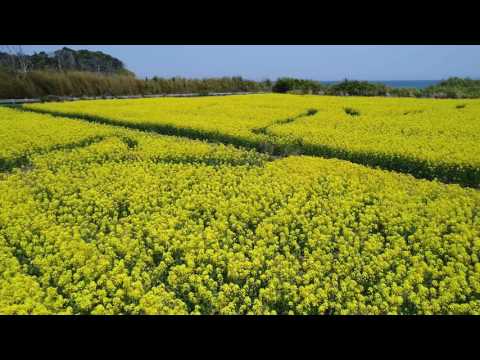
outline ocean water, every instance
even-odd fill
[[[375,83],[381,83],[393,88],[413,88],[422,89],[439,83],[442,80],[388,80],[384,81],[369,81]],[[338,83],[340,81],[323,81],[323,83],[330,84]]]

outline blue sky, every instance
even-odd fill
[[[480,78],[480,46],[410,45],[331,45],[327,46],[309,45],[183,45],[57,45],[25,45],[25,50],[30,53],[36,51],[52,51],[64,46],[76,49],[86,49],[106,52],[122,60],[130,70],[134,71],[139,77],[152,76],[169,77],[173,76],[196,77],[233,76],[239,75],[249,79],[260,80],[266,78],[275,79],[282,76],[289,76],[327,81],[347,78],[363,80],[437,80],[454,76]]]

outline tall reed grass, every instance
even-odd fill
[[[251,92],[268,90],[264,83],[245,80],[239,77],[231,77],[207,79],[164,78],[140,79],[126,75],[109,75],[98,73],[73,71],[69,72],[47,71],[32,71],[25,74],[21,74],[0,70],[0,99],[44,98],[49,96],[70,97],[95,96],[118,96],[154,94],[228,92]]]

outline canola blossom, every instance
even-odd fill
[[[480,184],[480,133],[480,102],[476,100],[455,100],[335,97],[277,95],[255,95],[220,98],[113,100],[64,103],[32,104],[25,107],[32,110],[83,116],[95,120],[163,133],[222,142],[252,148],[275,155],[298,154],[338,158],[370,166],[407,173],[419,178],[433,179],[478,188]]]
[[[258,152],[175,137],[155,135],[123,128],[0,108],[6,127],[0,124],[1,134],[10,139],[8,150],[2,149],[2,159],[14,159],[20,155],[28,157],[28,165],[13,166],[0,176],[0,314],[435,314],[480,314],[480,191],[371,168],[341,160],[302,156],[274,159]],[[43,136],[28,136],[28,123],[36,130],[38,121],[46,125],[37,127]],[[91,137],[88,128],[102,137],[92,142],[80,142]]]
[[[306,154],[341,158],[360,163],[408,173],[418,177],[457,183],[475,187],[480,187],[480,127],[480,102],[476,100],[464,102],[465,108],[457,108],[459,100],[376,99],[358,99],[326,98],[320,111],[308,118],[304,117],[287,124],[275,124],[267,130],[280,141],[299,145]],[[348,103],[358,114],[353,116],[345,109]]]
[[[219,99],[210,97],[185,99],[169,98],[122,100],[108,100],[37,104],[25,105],[26,109],[51,112],[59,114],[86,117],[92,120],[131,127],[143,130],[156,131],[167,134],[195,137],[232,143],[236,145],[254,146],[263,140],[263,136],[255,134],[252,130],[270,125],[273,120],[296,116],[303,112],[308,105],[303,101],[291,103],[287,102],[272,102],[270,97],[242,96],[234,96]]]
[[[28,159],[29,155],[44,151],[47,152],[54,149],[78,146],[91,143],[103,138],[106,135],[112,133],[112,129],[97,126],[80,121],[65,119],[61,120],[31,113],[24,113],[0,106],[0,171],[8,170],[18,166],[24,165]]]
[[[85,121],[47,116],[0,107],[0,140],[2,144],[0,151],[0,172],[28,165],[31,156],[51,152],[58,149],[71,150],[84,147],[108,139],[115,139],[131,150],[127,156],[154,159],[159,156],[165,157],[169,155],[177,160],[183,157],[185,161],[206,161],[211,163],[226,162],[260,162],[267,157],[252,151],[242,151],[230,146],[217,145],[213,146],[204,142],[187,140],[171,137],[164,137],[142,132],[129,130],[121,127],[92,124]],[[188,145],[193,146],[194,150],[190,150]]]

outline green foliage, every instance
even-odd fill
[[[387,87],[383,84],[372,83],[365,81],[352,81],[345,79],[343,82],[336,84],[331,85],[328,89],[327,94],[331,95],[364,96],[385,96],[388,91]]]
[[[427,97],[444,98],[480,98],[480,80],[474,80],[467,78],[464,79],[455,77],[443,81],[436,85],[431,86],[423,90],[423,96]]]
[[[99,73],[126,75],[132,76],[133,74],[125,68],[121,61],[109,55],[99,51],[94,52],[87,50],[82,50],[76,51],[69,48],[65,47],[50,54],[44,52],[40,52],[29,55],[22,54],[22,61],[28,64],[28,70],[41,71],[83,71]],[[0,52],[0,65],[12,71],[18,71],[18,55],[14,54],[9,54]]]
[[[346,79],[342,82],[333,84],[326,86],[317,81],[304,80],[292,78],[280,78],[275,83],[273,87],[273,92],[280,93],[305,94],[325,94],[335,96],[382,96],[428,98],[480,98],[480,80],[453,78],[443,81],[438,84],[424,89],[408,88],[392,88],[380,83],[374,83],[366,81],[353,81]]]
[[[422,96],[422,91],[421,89],[411,88],[388,88],[388,90],[387,95],[395,97],[417,97],[417,98]]]
[[[279,78],[273,86],[272,91],[276,93],[289,93],[308,94],[317,93],[325,87],[321,83],[317,81],[300,79],[290,78]]]
[[[344,109],[346,114],[353,116],[359,116],[361,115],[360,111],[359,111],[355,109],[350,107],[347,107]]]
[[[269,91],[271,86],[269,81],[259,82],[244,79],[241,77],[226,77],[218,78],[196,79],[189,79],[178,77],[168,79],[164,78],[153,77],[152,79],[145,79],[144,86],[144,92],[147,94],[177,94],[196,93],[200,94],[219,93],[244,92],[252,92]]]

